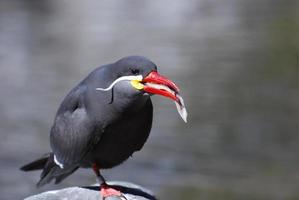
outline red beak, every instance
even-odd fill
[[[144,86],[143,90],[148,93],[161,95],[171,99],[177,102],[179,102],[179,100],[176,95],[178,92],[179,94],[179,89],[174,82],[167,78],[161,75],[156,71],[151,71],[142,81],[143,84],[144,82]]]

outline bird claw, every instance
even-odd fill
[[[117,190],[110,186],[106,184],[102,184],[101,186],[101,190],[100,191],[103,198],[103,200],[108,199],[108,197],[120,197],[118,198],[123,199],[127,200],[127,199],[124,194],[123,194],[118,190]]]

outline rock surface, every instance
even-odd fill
[[[59,190],[49,191],[39,194],[25,198],[25,200],[85,200],[83,199],[90,200],[102,200],[102,198],[99,191],[99,186],[97,185],[92,185],[94,186],[80,187],[72,187]],[[115,197],[111,197],[104,199],[107,200],[125,200],[123,199],[130,200],[156,200],[156,199],[152,192],[140,186],[131,183],[125,182],[108,182],[109,185],[113,185],[116,188],[122,192],[125,197],[126,198]]]

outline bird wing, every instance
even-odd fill
[[[61,167],[65,166],[74,165],[79,165],[80,162],[93,145],[95,143],[100,139],[101,135],[101,131],[96,129],[95,125],[91,121],[87,114],[86,110],[83,104],[83,96],[85,89],[84,87],[76,87],[68,94],[62,103],[58,111],[53,125],[51,131],[50,138],[51,146],[55,156],[55,160]]]

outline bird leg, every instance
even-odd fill
[[[98,179],[99,180],[100,188],[101,189],[100,192],[103,198],[104,199],[110,196],[115,196],[124,197],[126,199],[124,195],[119,191],[115,189],[111,186],[107,184],[105,178],[101,175],[99,167],[95,164],[94,165],[93,163],[92,168]]]
[[[99,167],[95,164],[94,165],[93,163],[92,168],[97,177],[99,181],[100,185],[105,184],[106,184],[106,182],[104,178],[100,173],[100,171]]]

